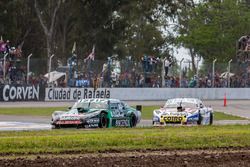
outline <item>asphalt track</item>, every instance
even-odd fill
[[[51,129],[50,122],[50,117],[42,116],[18,116],[0,115],[0,131],[4,131],[33,130],[47,130]],[[242,117],[248,118],[250,119],[250,100],[228,100],[226,106],[223,106],[224,103],[223,100],[208,100],[204,102],[206,106],[211,106],[216,111],[220,111],[225,113]],[[1,102],[0,107],[4,108],[27,107],[65,107],[72,106],[75,102]],[[130,105],[140,105],[144,106],[159,105],[164,105],[165,101],[126,101]],[[222,121],[214,121],[215,126],[216,125],[239,124],[250,124],[250,120],[224,120]],[[142,127],[151,126],[151,120],[142,120],[138,126]]]

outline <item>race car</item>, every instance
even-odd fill
[[[172,99],[169,99],[162,108],[153,110],[153,122],[152,120],[153,125],[158,125],[179,124],[184,124],[182,125],[190,124],[207,125],[211,125],[213,122],[213,110],[211,107],[207,107],[203,104],[201,100],[196,98],[176,98]]]
[[[125,127],[134,127],[140,122],[141,116],[141,111],[135,109],[131,107],[124,102],[117,99],[81,99],[76,102],[73,106],[69,108],[69,111],[55,111],[52,115],[52,121],[51,119],[52,128],[70,127],[85,128],[96,128]]]

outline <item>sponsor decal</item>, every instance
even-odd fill
[[[166,116],[168,117],[164,117],[165,122],[180,122],[184,119],[183,118],[182,116]]]
[[[122,127],[126,127],[130,125],[130,124],[128,119],[119,119],[115,120],[115,126]]]
[[[183,116],[188,115],[184,112],[165,112],[161,115],[165,116],[163,115],[170,116]]]
[[[80,124],[82,123],[78,120],[59,120],[61,121],[57,121],[56,124]]]
[[[33,100],[37,100],[41,99],[39,97],[40,89],[39,85],[26,86],[10,85],[5,85],[0,89],[1,95],[0,100],[3,101],[24,101]]]
[[[47,88],[46,91],[46,99],[44,100],[75,100],[80,99],[97,98],[110,98],[110,90],[105,88],[101,89],[94,90],[93,88],[55,88]]]
[[[97,128],[98,126],[98,124],[88,124],[83,126],[86,128]]]
[[[99,123],[99,118],[94,118],[92,119],[88,119],[86,122],[89,124],[94,124]]]
[[[61,115],[60,120],[80,120],[80,117],[78,116],[62,116]]]

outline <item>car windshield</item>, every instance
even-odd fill
[[[108,104],[103,102],[89,102],[83,101],[85,102],[80,102],[73,105],[72,109],[82,108],[87,109],[108,109]]]
[[[164,108],[175,108],[181,105],[182,107],[189,108],[197,108],[198,107],[196,103],[188,102],[179,102],[169,103],[167,102],[164,106]]]

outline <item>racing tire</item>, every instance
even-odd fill
[[[131,114],[130,117],[130,126],[131,128],[136,126],[137,121],[136,118],[135,114]]]
[[[103,112],[100,114],[100,117],[99,128],[104,128],[108,127],[108,123],[107,114]]]
[[[202,121],[202,117],[200,113],[200,111],[198,117],[199,117],[197,123],[197,125],[201,125]]]
[[[60,125],[52,125],[52,129],[60,129]]]
[[[213,113],[210,113],[210,118],[209,125],[212,125],[213,123]]]

